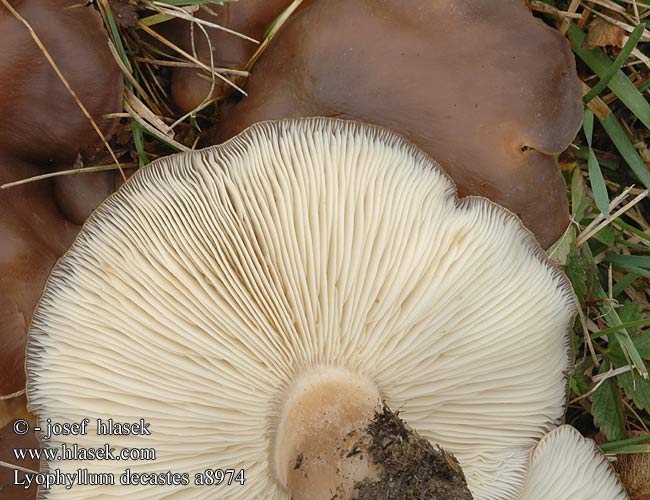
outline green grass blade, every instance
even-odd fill
[[[598,119],[619,152],[639,180],[643,183],[645,187],[650,188],[650,172],[645,165],[638,152],[628,137],[623,128],[618,121],[614,114],[610,113],[605,119]]]
[[[589,147],[588,156],[588,164],[589,178],[596,205],[601,212],[605,217],[609,217],[609,197],[603,174],[592,147],[592,140],[594,120],[594,113],[590,110],[586,108],[584,114],[583,129]]]
[[[584,103],[586,104],[601,93],[609,83],[612,78],[619,70],[639,42],[645,30],[645,25],[639,24],[633,31],[617,57],[607,70],[600,80],[583,98]]]
[[[625,329],[630,328],[634,328],[647,325],[650,325],[650,319],[645,319],[632,321],[620,324],[616,326],[603,329],[596,332],[589,336],[593,339],[606,335],[619,332]]]
[[[617,326],[621,328],[620,333],[615,336],[608,337],[610,343],[618,342],[630,364],[634,365],[641,376],[647,379],[649,375],[648,370],[629,334],[625,328],[621,326],[623,323],[614,307],[609,302],[609,298],[602,286],[597,280],[594,284],[593,297],[604,301],[604,305],[598,308],[609,326],[613,327]],[[583,248],[586,257],[593,260],[593,256],[588,244],[586,242]]]
[[[631,271],[622,278],[613,286],[612,293],[613,297],[617,297],[628,287],[637,279],[638,279],[641,275],[633,271]]]
[[[646,127],[650,128],[650,104],[636,87],[621,70],[617,70],[610,80],[607,85],[628,108]],[[573,50],[601,79],[605,77],[613,62],[601,49],[585,49],[583,45],[585,38],[585,33],[573,23],[569,27],[568,34]]]
[[[640,436],[607,443],[600,444],[599,447],[603,452],[610,453],[621,453],[620,449],[621,450],[627,449],[630,446],[637,445],[645,443],[650,442],[650,434]]]
[[[624,255],[610,254],[606,256],[606,260],[622,267],[627,268],[635,268],[650,269],[650,256],[628,255]]]

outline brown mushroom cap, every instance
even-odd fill
[[[0,288],[0,344],[2,348],[0,359],[0,395],[7,395],[25,388],[24,353],[29,321],[51,268],[72,242],[78,228],[66,221],[59,211],[53,199],[51,185],[47,183],[33,183],[0,191]],[[39,169],[33,166],[0,158],[0,184],[39,173]]]
[[[0,190],[0,347],[0,395],[13,394],[25,388],[25,346],[28,326],[35,306],[52,266],[69,246],[86,216],[106,195],[104,184],[114,173],[98,173],[92,180],[67,177],[55,181],[35,182]],[[0,5],[0,87],[5,91],[0,102],[3,124],[0,128],[0,184],[38,175],[50,164],[57,164],[59,169],[70,168],[80,149],[96,147],[101,140],[24,26],[6,7]],[[106,137],[111,134],[116,121],[102,118],[103,114],[119,110],[122,91],[122,77],[108,49],[106,35],[97,12],[68,0],[36,1],[32,0],[12,0],[11,5],[30,24]],[[0,400],[0,449],[8,452],[15,446],[28,447],[36,445],[34,435],[15,436],[10,428],[12,419],[28,417],[23,396]],[[3,468],[0,472],[0,489],[13,499],[35,497],[35,490],[16,487],[4,491],[3,487],[14,472]],[[15,463],[15,459],[2,454],[0,460]],[[38,468],[27,463],[19,463],[23,467]]]
[[[3,125],[0,129],[0,151],[6,156],[16,157],[34,163],[52,162],[56,163],[73,162],[81,147],[94,147],[102,143],[97,134],[26,29],[4,6],[0,6],[0,86],[3,90],[0,106]],[[10,0],[12,6],[31,26],[49,52],[68,82],[104,133],[110,136],[116,120],[101,118],[106,113],[121,111],[122,76],[108,48],[106,34],[97,11],[75,0]]]
[[[580,93],[573,57],[568,44],[557,32],[531,16],[522,0],[450,0],[437,2],[376,0],[311,2],[292,17],[255,66],[247,87],[248,98],[224,113],[224,123],[218,139],[223,140],[260,120],[317,115],[351,118],[376,123],[400,132],[438,160],[458,185],[460,196],[483,195],[515,212],[546,248],[560,236],[569,222],[565,184],[553,155],[562,151],[574,137],[582,120]]]
[[[82,209],[90,213],[88,198],[93,198],[95,205],[102,201],[105,192],[93,185],[80,189],[72,178],[57,180],[64,194],[55,201],[52,182],[32,183],[0,191],[0,308],[3,320],[0,326],[0,336],[3,352],[0,358],[0,372],[5,374],[0,385],[0,394],[9,394],[24,388],[24,350],[27,326],[47,276],[56,259],[67,249],[78,229],[62,215],[58,205],[83,206],[75,211],[77,224]],[[0,101],[0,113],[3,117],[3,125],[0,129],[0,184],[36,175],[50,162],[62,164],[73,162],[82,146],[95,147],[100,139],[23,24],[18,21],[6,7],[0,5],[0,87],[7,90]],[[106,135],[112,132],[115,121],[102,118],[103,113],[119,110],[122,91],[122,77],[108,49],[106,35],[97,12],[68,0],[42,2],[31,0],[14,0],[10,4],[32,27],[57,64],[69,83]]]
[[[4,426],[0,426],[0,461],[11,463],[16,463],[15,456],[13,450],[16,448],[38,448],[38,441],[35,433],[31,432],[24,435],[16,435],[13,430],[13,424],[11,423]],[[0,467],[0,499],[5,500],[33,500],[36,496],[36,488],[31,488],[27,489],[22,485],[18,485],[14,484],[14,470],[9,469],[4,467]],[[38,460],[27,458],[16,465],[32,470],[38,470],[39,466]],[[24,397],[21,405],[24,407]],[[22,477],[22,473],[19,473],[19,477]],[[25,417],[21,414],[21,418]]]

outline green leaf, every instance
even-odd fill
[[[621,396],[614,377],[604,381],[593,394],[592,414],[597,425],[610,441],[615,441],[625,439],[625,434],[624,421]],[[609,370],[610,365],[607,361],[602,364],[599,372],[604,373]]]
[[[584,217],[586,209],[589,205],[589,200],[585,195],[585,187],[583,177],[582,177],[580,168],[574,168],[571,180],[571,203],[572,217],[576,222],[580,223]]]
[[[132,121],[132,134],[134,139],[134,143],[136,150],[138,154],[139,166],[142,167],[148,164],[150,161],[144,149],[144,132],[142,126],[133,120]]]
[[[648,370],[644,362],[640,356],[628,332],[622,326],[620,334],[609,336],[608,340],[610,345],[620,344],[621,347],[629,364],[633,364],[642,376],[648,379]],[[599,306],[599,310],[609,326],[621,326],[622,322],[615,308],[610,303],[609,298],[599,281],[595,278],[594,282],[593,294],[594,298],[603,301],[603,305]],[[593,257],[588,243],[585,243],[582,248],[586,260],[591,260],[593,265]]]
[[[583,98],[584,103],[586,104],[602,92],[627,59],[640,40],[644,32],[645,28],[645,24],[639,24],[634,28],[627,41],[614,61],[602,76],[600,80]]]
[[[608,247],[614,247],[618,233],[610,224],[596,233],[593,238],[600,242],[605,244]]]
[[[635,302],[625,301],[621,305],[618,309],[619,317],[623,323],[631,323],[639,321],[650,321],[650,319],[644,318],[643,314],[643,310],[640,304]],[[638,326],[634,327],[626,327],[629,333],[633,335],[638,332]]]
[[[630,445],[626,447],[621,449],[621,451],[616,452],[617,455],[626,454],[635,454],[650,453],[650,444],[646,445]]]
[[[643,333],[635,337],[633,341],[640,355],[645,359],[650,360],[650,330],[648,330]],[[650,320],[644,320],[648,322],[645,324],[650,324]]]
[[[632,399],[634,403],[638,408],[650,410],[650,380],[644,379],[635,372],[627,372],[617,376],[619,384],[623,389],[628,398]]]
[[[154,26],[168,21],[177,18],[169,14],[159,13],[145,17],[144,17],[139,20],[139,24],[146,26]],[[136,26],[136,29],[139,29],[139,26]]]
[[[628,78],[622,70],[616,70],[607,85],[632,112],[646,127],[650,128],[650,105],[645,98],[637,88]],[[575,23],[571,23],[568,31],[568,35],[574,52],[581,59],[602,79],[607,75],[607,71],[611,68],[613,61],[607,56],[603,50],[599,48],[591,49],[585,49],[583,45],[585,38],[585,34]]]
[[[572,250],[575,249],[576,243],[576,230],[573,224],[571,223],[560,239],[551,246],[547,251],[548,258],[558,266],[562,266],[566,265]]]
[[[584,303],[590,292],[590,285],[587,270],[588,263],[587,263],[580,252],[575,245],[572,245],[565,265],[562,269],[571,282],[576,295],[581,303]]]
[[[571,393],[577,397],[586,394],[589,390],[589,383],[586,376],[584,374],[582,369],[576,368],[572,376],[571,383]]]
[[[588,145],[588,168],[591,187],[593,192],[596,205],[601,212],[605,217],[609,217],[609,197],[603,174],[592,147],[592,140],[594,120],[594,113],[590,110],[585,108],[584,115],[583,129]]]

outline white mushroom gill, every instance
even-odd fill
[[[564,425],[552,431],[541,440],[532,454],[529,477],[519,500],[625,500],[629,498],[616,474],[594,442],[585,439],[572,426]]]
[[[308,119],[258,124],[221,146],[162,159],[142,170],[96,211],[52,274],[31,325],[27,365],[30,408],[42,421],[75,422],[85,417],[130,422],[143,418],[150,424],[151,436],[97,436],[93,429],[85,436],[55,436],[44,445],[75,443],[83,447],[153,447],[158,452],[156,461],[60,461],[49,465],[69,472],[81,468],[118,475],[128,467],[135,472],[188,472],[190,478],[207,468],[245,469],[246,485],[221,486],[217,494],[223,499],[289,499],[275,460],[283,445],[275,439],[291,388],[320,369],[350,372],[373,388],[418,432],[457,456],[476,500],[516,498],[524,484],[531,448],[562,419],[570,359],[568,335],[576,307],[567,279],[546,261],[534,240],[513,214],[482,198],[456,199],[453,185],[435,162],[394,134],[379,128],[336,120]],[[185,486],[53,487],[44,498],[214,498],[216,490],[191,484]]]

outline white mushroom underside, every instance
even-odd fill
[[[564,425],[552,431],[544,437],[533,452],[527,482],[519,500],[625,500],[629,498],[617,476],[593,441],[586,440],[572,426]]]
[[[59,437],[48,443],[156,447],[156,462],[57,462],[50,465],[63,470],[120,471],[197,472],[207,468],[245,468],[247,484],[215,487],[52,488],[46,498],[161,498],[288,499],[288,495],[278,484],[272,467],[273,439],[285,389],[313,365],[342,366],[367,378],[411,426],[458,457],[476,500],[515,498],[523,485],[531,447],[562,418],[569,358],[568,331],[574,312],[573,296],[564,278],[547,264],[530,236],[514,216],[484,199],[456,200],[453,184],[430,159],[388,131],[335,120],[310,119],[260,124],[222,146],[163,159],[140,172],[96,211],[67,255],[57,264],[33,320],[28,349],[28,391],[32,410],[42,418],[72,422],[87,417],[129,422],[145,417],[153,434],[147,438]]]

